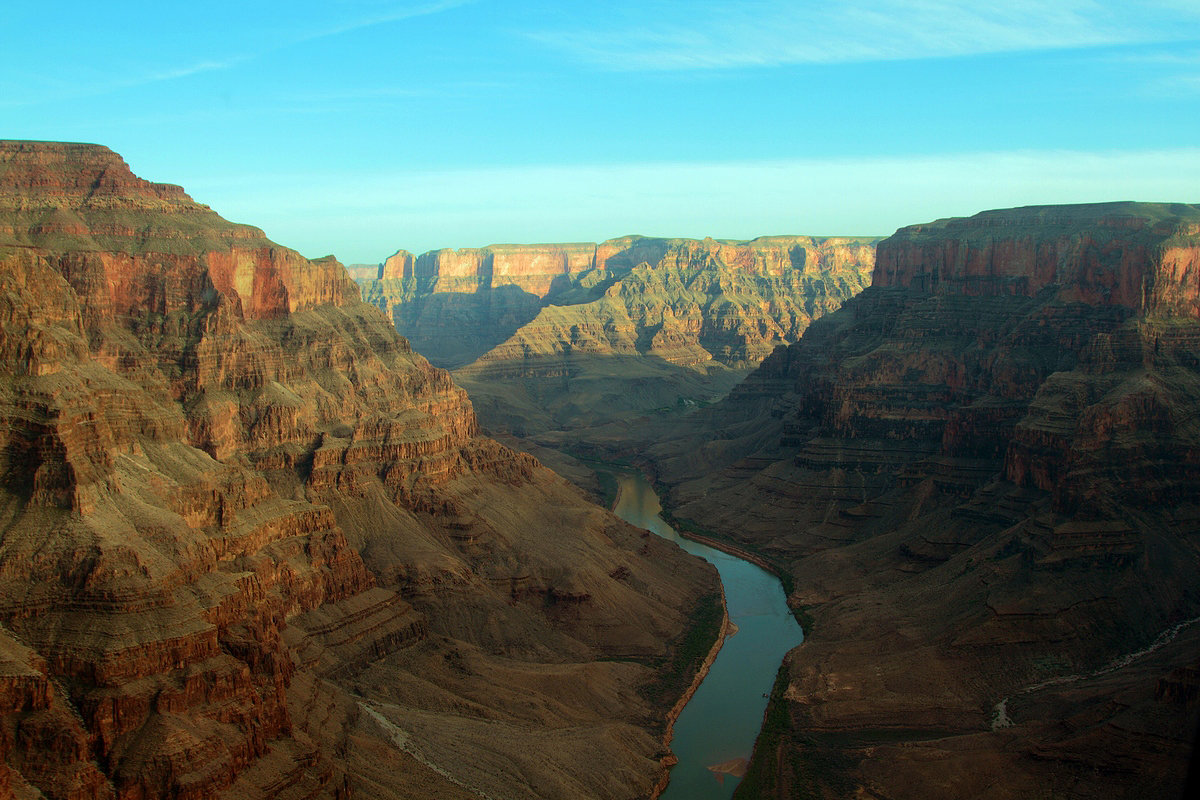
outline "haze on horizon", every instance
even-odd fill
[[[765,234],[884,235],[905,224],[1011,205],[1129,200],[1197,202],[1200,183],[1200,5],[1193,1],[1017,0],[989,10],[969,0],[835,2],[623,0],[602,4],[465,0],[167,4],[36,3],[12,0],[0,40],[7,57],[0,71],[0,136],[98,142],[118,151],[142,177],[179,183],[226,218],[263,227],[274,240],[312,256],[332,252],[346,263],[379,261],[399,247],[415,251],[501,242],[594,241],[629,233],[746,239]]]

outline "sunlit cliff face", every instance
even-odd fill
[[[611,517],[533,459],[476,435],[476,418],[464,391],[410,348],[332,259],[311,261],[266,239],[258,229],[230,224],[176,188],[141,182],[113,152],[99,146],[0,142],[0,702],[0,783],[21,795],[65,798],[257,796],[286,785],[313,797],[461,797],[464,783],[492,796],[622,796],[633,785],[646,794],[663,776],[661,724],[683,685],[645,699],[698,601],[718,589],[711,569]],[[579,746],[599,755],[594,769],[567,770]],[[573,731],[568,744],[545,744],[563,726]]]

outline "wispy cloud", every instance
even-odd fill
[[[119,78],[86,82],[74,81],[50,95],[33,93],[0,102],[0,108],[28,106],[47,101],[99,96],[118,91],[191,77],[202,74],[229,70],[291,47],[374,27],[435,14],[471,4],[477,0],[440,0],[418,5],[394,6],[383,12],[331,21],[284,33],[261,31],[255,38],[266,45],[217,57],[165,66],[154,66],[130,73]]]
[[[443,0],[437,2],[395,9],[384,13],[361,17],[337,23],[323,29],[306,34],[289,42],[285,46],[309,42],[376,26],[439,13],[470,4],[476,0]]]
[[[1173,50],[1144,53],[1123,54],[1113,57],[1113,60],[1123,63],[1192,67],[1200,67],[1200,50],[1192,49]]]
[[[242,54],[219,60],[206,60],[190,64],[147,73],[138,77],[114,85],[120,88],[147,84],[157,82],[174,80],[202,73],[229,69],[252,59],[255,54]]]
[[[209,61],[145,75],[140,82],[145,83],[182,78],[204,72],[227,69],[283,49],[382,25],[439,13],[470,4],[476,0],[441,0],[436,2],[413,6],[409,5],[373,15],[361,16],[327,25],[314,30],[268,40],[272,42],[269,46],[222,59]]]
[[[791,0],[744,0],[738,3],[655,1],[638,5],[645,10],[640,16],[624,15],[628,22],[614,26],[599,20],[585,26],[568,25],[526,33],[530,38],[582,61],[616,70],[665,70],[768,66],[804,63],[837,63],[944,57],[1014,51],[1090,47],[1125,43],[1171,40],[1200,35],[1200,14],[1185,12],[1175,0],[1149,0],[1133,10],[1118,0],[1010,0],[997,6],[972,0],[828,0],[822,3],[798,3]],[[1184,24],[1170,27],[1161,22],[1178,19]]]
[[[1151,97],[1162,98],[1193,97],[1200,93],[1200,49],[1174,49],[1124,54],[1113,56],[1114,62],[1131,69],[1145,69],[1151,73],[1143,87],[1143,94]]]
[[[1200,72],[1189,74],[1178,74],[1161,79],[1150,89],[1155,93],[1161,96],[1176,97],[1194,97],[1200,94]]]

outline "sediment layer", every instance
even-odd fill
[[[537,797],[647,794],[658,778],[659,729],[666,712],[640,695],[687,626],[690,609],[716,585],[712,570],[596,507],[532,458],[481,437],[466,393],[409,347],[332,258],[309,260],[268,240],[257,229],[227,222],[178,187],[142,181],[113,152],[95,145],[0,141],[0,639],[0,783],[18,796],[61,798],[313,797]],[[584,751],[600,759],[580,768]]]
[[[397,327],[436,363],[453,369],[456,380],[468,391],[487,431],[513,437],[525,446],[549,445],[551,454],[566,442],[608,441],[642,416],[654,420],[676,416],[721,397],[776,347],[796,341],[812,321],[831,311],[863,288],[874,265],[874,239],[775,236],[740,242],[630,236],[595,244],[497,245],[475,250],[440,250],[416,257],[402,251],[381,266],[379,280],[363,282],[365,297],[392,315]],[[569,463],[555,457],[555,468],[566,468]]]
[[[1183,640],[1146,652],[1161,633],[1198,614],[1200,566],[1200,430],[1193,410],[1200,402],[1200,226],[1200,208],[1184,204],[1116,204],[1002,210],[902,229],[879,245],[873,286],[809,328],[799,343],[775,352],[723,402],[695,413],[669,441],[648,449],[673,511],[788,568],[795,586],[789,600],[812,616],[812,633],[786,660],[788,680],[772,700],[773,744],[759,748],[738,796],[789,797],[803,785],[826,797],[1019,797],[1038,790],[1069,796],[1179,796],[1200,709],[1171,681],[1195,666],[1194,650]],[[1006,708],[1006,726],[994,725],[998,701],[1035,685]]]

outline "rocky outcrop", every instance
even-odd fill
[[[1200,401],[1200,319],[1197,308],[1200,207],[1120,203],[998,211],[903,229],[879,245],[873,286],[809,328],[799,343],[777,351],[724,401],[685,422],[694,432],[650,449],[659,476],[672,485],[673,513],[740,542],[789,571],[795,587],[790,599],[814,620],[805,644],[786,658],[786,682],[773,701],[775,740],[759,748],[739,796],[785,796],[816,773],[823,795],[1014,797],[1047,788],[1074,796],[1174,796],[1180,792],[1198,716],[1167,687],[1195,658],[1178,625],[1200,614],[1197,498],[1200,494],[1200,431],[1192,411]]]
[[[93,145],[0,141],[0,690],[0,781],[19,795],[61,798],[291,797],[458,797],[468,791],[529,797],[586,792],[612,798],[657,783],[659,726],[668,709],[651,707],[638,693],[686,626],[690,606],[712,591],[711,571],[596,508],[532,459],[476,435],[476,419],[464,392],[408,347],[332,258],[310,261],[267,240],[258,229],[228,223],[176,187],[141,181],[112,151]],[[596,769],[574,769],[577,748],[593,748],[612,759]],[[544,743],[569,729],[570,747]]]
[[[467,389],[487,431],[517,437],[525,447],[611,440],[637,419],[648,415],[653,425],[722,396],[778,345],[794,342],[812,322],[861,290],[874,264],[874,240],[849,238],[765,237],[746,242],[654,238],[630,236],[595,244],[498,245],[476,250],[441,250],[415,257],[401,250],[383,266],[381,281],[363,282],[365,298],[392,314],[398,328],[435,362],[454,369],[455,379]]]
[[[404,250],[398,251],[384,262],[379,278],[383,280],[412,280],[425,282],[436,291],[468,291],[506,286],[514,286],[539,297],[544,297],[557,287],[554,282],[593,269],[606,269],[604,256],[597,260],[597,246],[592,244],[510,245],[501,244],[477,249],[445,249],[427,252],[417,257]]]
[[[441,249],[416,256],[401,249],[385,261],[378,276],[380,280],[423,280],[435,291],[455,291],[511,285],[542,298],[563,292],[584,280],[585,273],[606,275],[626,273],[641,264],[666,268],[702,268],[716,265],[740,271],[779,276],[793,270],[813,269],[824,270],[858,266],[865,256],[861,248],[865,240],[787,236],[761,237],[751,241],[664,239],[628,235],[600,243],[532,244],[499,244],[476,249]]]
[[[1049,288],[1060,301],[1085,303],[1089,306],[1121,306],[1147,315],[1164,314],[1192,317],[1200,316],[1200,254],[1195,243],[1200,226],[1195,220],[1197,207],[1181,204],[1109,203],[1096,205],[1037,207],[982,213],[966,219],[952,219],[900,229],[880,255],[871,282],[875,287],[910,287],[976,296],[1015,295],[1032,297]]]
[[[383,265],[377,264],[352,264],[345,267],[347,273],[355,282],[372,281],[380,278]]]
[[[651,238],[632,235],[595,244],[495,245],[480,249],[436,250],[417,256],[401,249],[383,263],[377,281],[362,280],[366,299],[393,315],[398,329],[437,364],[452,368],[467,364],[520,331],[545,307],[584,306],[596,300],[651,293],[661,296],[646,303],[670,305],[670,314],[687,316],[695,329],[716,327],[732,333],[730,342],[705,342],[710,358],[732,367],[758,361],[777,343],[794,341],[808,321],[860,289],[874,262],[873,240],[802,237],[762,237],[748,242]],[[660,319],[637,319],[640,333],[662,323]],[[682,299],[695,282],[699,296]],[[624,286],[623,291],[607,292],[613,286]]]

